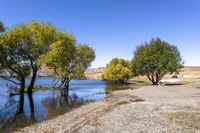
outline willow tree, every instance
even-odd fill
[[[3,78],[17,85],[20,85],[20,92],[22,93],[24,92],[25,84],[25,79],[30,73],[30,66],[28,62],[29,61],[25,59],[23,55],[24,55],[23,50],[24,52],[24,44],[23,39],[26,34],[15,31],[16,30],[10,30],[9,32],[0,35],[0,70],[1,78]],[[10,77],[14,78],[17,80],[10,79]],[[17,32],[17,34],[15,33]]]
[[[157,85],[164,75],[169,74],[174,72],[178,72],[183,66],[183,63],[182,58],[179,51],[176,46],[170,44],[158,38],[154,39],[153,39],[148,43],[143,44],[137,47],[135,52],[134,53],[134,57],[132,60],[132,71],[135,76],[142,75],[146,75],[153,85]]]
[[[94,50],[90,47],[86,45],[76,45],[76,41],[74,37],[70,34],[68,34],[64,32],[60,32],[57,36],[57,41],[49,46],[51,50],[41,57],[41,61],[40,59],[41,64],[45,64],[47,68],[54,71],[55,75],[61,79],[61,81],[59,87],[68,89],[70,80],[72,79],[76,79],[80,78],[84,75],[84,71],[88,68],[93,60],[94,60],[95,56]]]
[[[116,81],[122,83],[124,83],[128,81],[131,77],[130,62],[124,59],[120,58],[113,58],[107,65],[105,69],[103,74],[102,75],[102,79],[105,80],[109,80]]]
[[[50,44],[54,43],[56,34],[59,30],[51,24],[49,23],[45,23],[41,22],[41,23],[34,21],[31,22],[26,24],[21,24],[17,26],[20,27],[24,27],[29,31],[31,39],[31,42],[26,44],[26,51],[25,58],[30,61],[29,62],[32,70],[32,76],[30,84],[28,88],[28,92],[32,92],[35,82],[38,71],[41,67],[41,65],[39,65],[38,61],[40,57],[41,56],[46,53],[49,49]],[[23,28],[22,29],[23,31]]]
[[[55,40],[55,35],[57,31],[60,31],[58,29],[53,26],[49,23],[45,23],[41,22],[41,23],[34,21],[33,21],[29,23],[21,23],[11,28],[2,34],[2,36],[4,36],[1,40],[1,44],[4,46],[9,48],[12,44],[13,51],[18,51],[17,53],[12,55],[12,52],[11,52],[7,54],[11,54],[7,56],[19,55],[20,59],[19,63],[26,63],[26,66],[30,66],[28,67],[31,68],[32,76],[30,84],[28,90],[29,93],[31,93],[35,83],[36,78],[38,71],[41,67],[37,62],[42,55],[46,53],[49,49],[50,44],[54,42]],[[12,71],[16,71],[13,68]],[[17,57],[16,59],[15,57],[16,61],[17,63]],[[4,65],[6,64],[0,63]]]

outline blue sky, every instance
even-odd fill
[[[159,37],[168,42],[177,46],[180,50],[186,65],[195,66],[200,66],[200,0],[0,0],[0,18],[8,28],[21,22],[28,22],[32,20],[50,22],[58,27],[74,34],[79,43],[87,43],[95,49],[96,54],[96,58],[91,67],[97,67],[104,66],[114,57],[120,57],[128,59],[133,59],[133,52],[137,45],[149,40],[153,37]]]

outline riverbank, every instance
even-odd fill
[[[200,89],[200,83],[193,83],[193,84],[170,86],[146,86],[139,89],[118,91],[114,92],[109,96],[103,100],[94,102],[83,106],[70,112],[47,121],[27,127],[17,132],[35,132],[39,133],[54,132],[85,132],[89,133],[93,132],[97,132],[102,133],[109,132],[155,132],[200,132]]]

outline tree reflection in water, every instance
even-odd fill
[[[34,106],[34,102],[32,93],[28,94],[24,94],[22,93],[21,95],[9,97],[8,101],[9,102],[5,104],[5,107],[2,112],[0,110],[0,131],[5,132],[11,132],[16,129],[19,128],[33,124],[37,122],[35,109]],[[71,110],[73,108],[79,107],[81,105],[85,103],[83,99],[78,97],[75,93],[74,93],[70,95],[67,91],[69,89],[62,89],[58,90],[52,90],[52,95],[42,100],[42,102],[43,106],[47,107],[48,110],[46,119],[59,115]],[[26,95],[28,98],[30,110],[28,113],[24,111],[25,97]],[[16,100],[18,96],[19,100]]]
[[[73,108],[79,107],[79,106],[84,104],[89,101],[92,101],[105,97],[104,92],[104,83],[97,84],[99,83],[95,81],[95,82],[91,84],[90,82],[83,85],[84,84],[77,84],[74,86],[78,85],[76,89],[75,87],[68,92],[69,89],[54,89],[50,88],[45,90],[40,90],[36,92],[33,92],[33,94],[26,94],[26,93],[9,97],[4,99],[0,105],[0,132],[12,132],[12,131],[32,124],[38,122],[40,122],[46,119],[55,117],[56,116],[64,113],[71,110]],[[7,102],[8,103],[4,103],[4,100]],[[74,92],[78,92],[76,93],[78,94],[72,93]],[[2,108],[1,104],[2,105],[5,104]],[[84,99],[90,99],[88,100],[84,101],[86,100]],[[80,94],[80,97],[77,95]]]
[[[137,83],[122,83],[124,84],[120,83],[116,83],[108,82],[105,87],[105,92],[108,94],[115,91],[123,90],[132,89],[136,89],[142,86],[144,86],[144,83],[139,84]]]
[[[32,124],[37,122],[35,117],[35,113],[34,104],[33,97],[32,93],[28,93],[29,104],[30,106],[31,112],[29,122],[29,124]]]
[[[58,90],[52,91],[52,96],[50,96],[46,98],[43,101],[42,99],[42,104],[46,107],[48,108],[48,118],[52,118],[53,117],[64,113],[71,110],[73,108],[79,107],[81,105],[85,103],[84,99],[82,98],[80,98],[74,93],[70,95],[69,96],[69,92],[66,90],[70,90],[68,89],[60,89],[59,93],[56,93],[57,91]]]
[[[19,96],[19,98],[18,102],[15,100],[13,96],[9,97],[8,101],[9,102],[5,104],[5,108],[4,108],[3,112],[0,112],[0,130],[3,132],[10,132],[17,129],[17,128],[22,127],[35,123],[36,121],[34,113],[34,104],[32,94],[28,94],[28,97],[30,106],[31,114],[30,116],[26,116],[24,113],[24,95],[22,92]]]

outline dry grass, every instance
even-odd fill
[[[183,77],[182,79],[181,77],[181,81],[185,84],[193,82],[199,82],[200,80],[200,67],[187,66],[185,67],[181,70],[180,75],[184,76]],[[101,79],[101,76],[104,71],[105,68],[103,67],[99,67],[101,68],[94,68],[85,72],[87,78],[90,79]],[[139,77],[135,77],[130,80],[132,80],[140,82],[150,83],[147,77],[145,76],[137,76]],[[166,76],[162,79],[168,79],[172,77],[172,75],[164,75]]]

